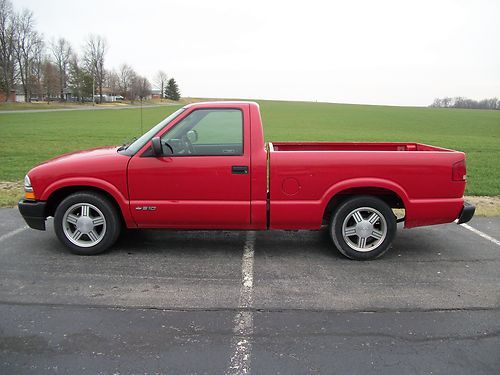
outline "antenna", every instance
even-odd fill
[[[140,117],[141,133],[140,133],[142,136],[143,132],[143,112],[142,99],[142,95],[140,98]]]

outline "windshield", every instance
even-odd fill
[[[121,151],[122,153],[130,156],[135,154],[156,134],[173,120],[186,109],[181,108],[176,111],[156,125],[133,142],[127,147]]]

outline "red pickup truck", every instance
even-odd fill
[[[347,257],[360,260],[372,259],[384,254],[395,237],[397,220],[393,208],[405,209],[404,224],[406,228],[452,222],[457,219],[460,224],[473,218],[475,207],[465,202],[463,197],[466,181],[465,155],[460,152],[417,143],[314,143],[281,142],[265,144],[259,106],[252,102],[208,102],[188,105],[178,110],[129,145],[101,148],[63,155],[36,166],[25,176],[25,198],[19,202],[19,210],[30,227],[44,231],[46,217],[53,216],[56,236],[74,253],[88,255],[100,253],[114,244],[123,228],[223,229],[228,230],[318,230],[324,225],[328,226],[335,247]]]

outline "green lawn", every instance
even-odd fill
[[[372,106],[295,102],[260,101],[266,138],[271,141],[328,141],[407,141],[428,143],[466,152],[468,157],[468,182],[467,195],[500,195],[500,111],[465,110],[404,107]],[[19,181],[32,166],[39,162],[64,152],[106,145],[120,144],[127,139],[140,134],[140,109],[134,108],[117,110],[81,111],[38,113],[18,113],[0,114],[0,181]],[[143,108],[144,132],[179,107]]]

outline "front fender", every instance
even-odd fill
[[[61,189],[71,187],[83,187],[81,188],[89,187],[103,191],[109,194],[116,202],[119,206],[124,219],[128,227],[137,227],[130,212],[129,201],[127,197],[123,193],[110,183],[101,179],[89,177],[73,177],[70,178],[58,180],[47,186],[38,198],[40,201],[47,201],[53,193]]]

